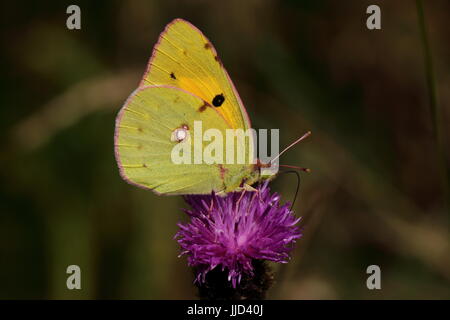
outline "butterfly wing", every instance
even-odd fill
[[[226,179],[238,176],[243,166],[233,165],[226,168],[220,164],[193,163],[193,154],[197,151],[202,152],[207,144],[203,141],[198,144],[193,143],[193,135],[194,121],[202,121],[202,132],[212,128],[223,132],[230,127],[214,107],[209,105],[201,98],[177,88],[165,86],[150,86],[137,89],[129,98],[119,113],[116,121],[115,138],[115,152],[121,175],[127,181],[138,186],[151,189],[160,194],[205,194],[213,191],[220,192],[226,188]],[[171,156],[173,148],[180,143],[188,143],[187,149],[191,163],[175,164]],[[174,133],[181,128],[186,128],[189,134],[183,141],[178,141]]]
[[[253,136],[247,135],[245,140],[231,147],[223,143],[223,155],[235,147],[234,154],[245,154],[246,163],[204,162],[192,164],[174,164],[171,158],[172,150],[177,143],[187,143],[187,141],[173,141],[174,130],[186,126],[192,130],[195,121],[202,121],[203,131],[210,129],[218,130],[224,138],[226,129],[239,129],[246,130],[251,128],[247,114],[237,92],[211,43],[195,26],[181,19],[177,19],[168,24],[161,34],[155,47],[146,72],[137,91],[132,94],[119,114],[116,123],[115,145],[116,155],[122,177],[130,183],[153,190],[158,193],[169,194],[205,194],[214,191],[235,191],[245,180],[248,184],[256,179],[249,179],[254,172],[252,163],[254,158]],[[199,151],[199,145],[190,144],[190,153],[201,152],[208,146],[203,140]]]
[[[229,76],[210,41],[205,37],[201,31],[187,21],[180,19],[174,19],[161,34],[157,43],[154,48],[153,53],[140,86],[151,85],[171,85],[192,93],[206,101],[217,109],[231,128],[239,128],[246,129],[251,128],[249,118],[238,94]]]

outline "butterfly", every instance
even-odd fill
[[[116,118],[115,137],[115,155],[122,178],[131,184],[150,189],[159,194],[171,195],[182,194],[208,194],[214,192],[221,194],[244,189],[252,190],[252,184],[267,178],[261,175],[262,164],[254,157],[253,136],[248,136],[241,149],[249,160],[244,163],[175,163],[171,157],[174,147],[180,144],[188,144],[187,153],[194,153],[199,147],[192,143],[192,132],[196,121],[201,121],[203,131],[214,129],[225,135],[226,129],[241,129],[246,130],[251,128],[250,120],[241,99],[211,42],[192,24],[182,19],[176,19],[169,23],[161,34],[155,46],[146,71],[138,87],[127,100]],[[206,142],[202,141],[200,147],[206,147]]]

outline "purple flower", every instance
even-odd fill
[[[247,191],[230,193],[223,197],[214,194],[208,195],[189,195],[184,198],[192,209],[184,211],[192,218],[188,224],[179,223],[180,231],[175,235],[182,250],[181,255],[188,255],[188,264],[197,270],[196,281],[203,284],[207,273],[219,265],[224,270],[228,270],[228,279],[235,289],[244,274],[252,276],[253,272],[252,260],[257,259],[286,263],[293,244],[301,235],[300,229],[296,225],[300,219],[295,217],[289,207],[289,203],[279,205],[280,196],[276,193],[271,194],[267,182],[258,187],[258,192]]]

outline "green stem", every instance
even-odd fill
[[[433,63],[426,27],[424,10],[422,0],[416,0],[416,4],[418,16],[422,44],[424,52],[424,59],[429,103],[432,120],[432,128],[438,155],[438,166],[440,172],[445,204],[450,217],[450,191],[448,169],[445,145],[443,134],[440,121],[440,112],[437,98],[437,94]]]

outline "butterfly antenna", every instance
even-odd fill
[[[298,139],[292,143],[287,147],[280,153],[277,156],[271,160],[270,159],[270,163],[274,162],[276,160],[284,153],[292,147],[309,136],[311,135],[311,131],[308,131],[302,136]]]
[[[293,208],[298,195],[299,190],[300,186],[300,175],[298,171],[292,170],[288,170],[290,171],[283,171],[280,173],[287,173],[285,174],[294,173],[297,177],[297,183],[295,195],[293,200],[291,204],[290,210],[291,212]]]
[[[295,166],[289,165],[279,165],[280,167],[284,167],[291,168],[299,170],[306,172],[309,172],[307,173],[311,172],[311,169],[302,167]]]

